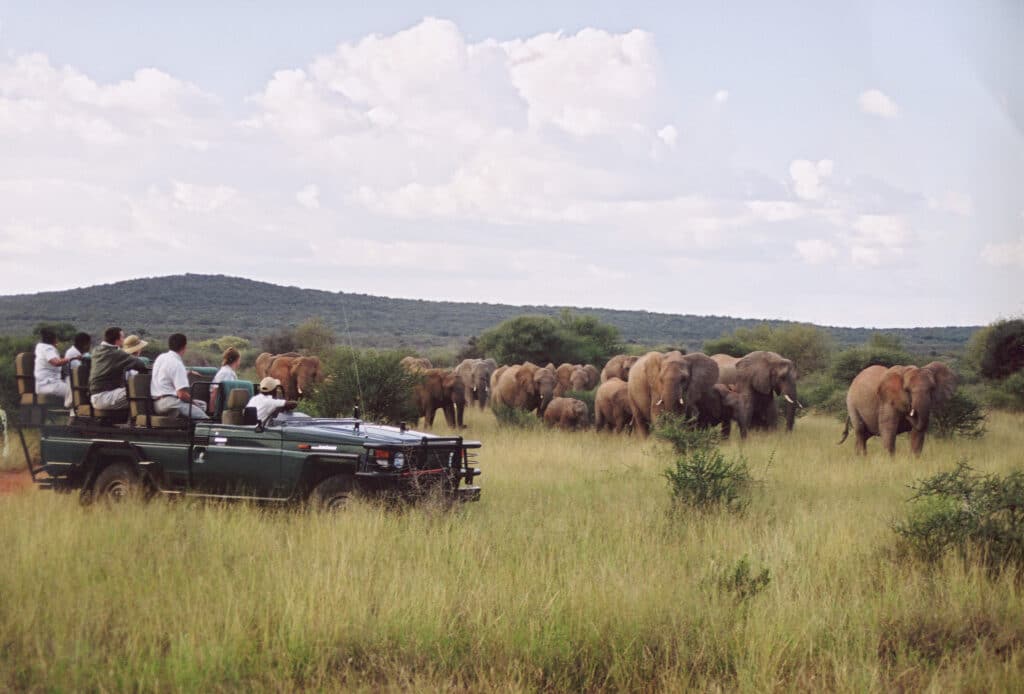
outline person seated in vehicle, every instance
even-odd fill
[[[218,399],[219,384],[224,381],[236,381],[238,378],[236,371],[240,366],[241,358],[240,351],[232,347],[224,351],[222,357],[222,365],[212,379],[211,391],[209,407],[211,414],[216,406]]]
[[[142,361],[141,352],[149,343],[141,338],[137,335],[132,334],[126,337],[121,348],[124,352],[138,358]],[[128,378],[140,372],[136,369],[129,369],[126,373]]]
[[[61,357],[56,347],[56,334],[54,330],[44,327],[40,332],[40,342],[36,345],[34,366],[35,392],[39,395],[53,395],[63,398],[65,407],[70,407],[72,402],[70,385],[62,378],[62,367],[69,363],[69,359]]]
[[[90,357],[89,352],[91,345],[91,337],[88,333],[78,332],[74,337],[72,346],[66,350],[64,357],[68,362],[69,370],[73,369],[81,364],[83,358]]]
[[[94,408],[114,410],[129,408],[125,379],[126,372],[130,370],[144,372],[148,370],[144,362],[137,357],[127,353],[121,349],[125,341],[124,331],[120,327],[114,326],[104,330],[104,339],[91,355],[91,365],[89,379],[90,400]]]
[[[252,407],[256,408],[258,421],[263,422],[270,418],[279,410],[292,410],[297,406],[297,402],[273,397],[274,393],[282,385],[278,379],[268,376],[261,380],[259,386],[259,393],[253,396],[248,402],[246,407]]]
[[[206,402],[191,399],[189,378],[183,360],[187,345],[187,337],[181,333],[173,333],[168,339],[169,351],[159,355],[153,363],[151,383],[151,394],[154,411],[159,415],[169,416],[176,413],[193,420],[206,420]]]

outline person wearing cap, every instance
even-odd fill
[[[186,350],[187,338],[183,333],[173,333],[168,339],[169,351],[160,354],[153,363],[151,385],[151,395],[155,412],[159,415],[167,416],[176,413],[191,420],[203,420],[208,419],[205,402],[191,399],[188,375],[182,358]]]
[[[125,381],[126,371],[133,370],[144,373],[149,369],[142,360],[120,349],[125,342],[125,337],[123,329],[115,326],[106,329],[102,343],[92,352],[89,382],[90,397],[93,407],[100,409],[125,409],[129,406]]]
[[[224,381],[234,381],[238,380],[236,369],[240,367],[241,357],[239,350],[232,347],[224,351],[222,357],[222,365],[212,379],[210,402],[211,413],[218,400],[219,384]]]
[[[291,410],[297,406],[298,402],[273,398],[274,391],[281,386],[280,380],[268,376],[261,380],[259,387],[259,392],[250,399],[246,406],[256,408],[258,420],[264,422],[280,409]]]

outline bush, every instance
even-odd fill
[[[1024,370],[1015,373],[1000,381],[990,383],[987,388],[985,400],[990,407],[1017,412],[1024,411]]]
[[[968,358],[976,363],[982,376],[992,379],[1004,378],[1024,368],[1024,319],[998,321],[977,331],[972,337],[968,350]]]
[[[985,434],[986,416],[980,403],[962,391],[956,391],[949,400],[933,412],[932,419],[935,434],[940,437],[945,438],[956,436],[968,438],[979,438]]]
[[[797,367],[799,373],[803,375],[827,369],[833,348],[832,337],[824,330],[811,325],[799,324],[777,327],[762,324],[752,328],[737,328],[732,335],[724,335],[718,339],[705,341],[703,351],[707,354],[725,353],[735,357],[741,357],[753,351],[760,350],[774,351],[793,361]]]
[[[910,501],[913,505],[906,520],[894,525],[894,530],[911,553],[928,562],[938,561],[950,551],[957,551],[965,560],[976,559],[997,572],[1009,566],[1024,568],[1024,471],[1017,471],[1005,476],[977,473],[962,460],[952,472],[941,473],[921,481],[913,487],[915,492]]]
[[[851,348],[839,353],[833,361],[830,371],[833,380],[844,387],[848,387],[853,380],[861,371],[869,366],[878,365],[888,367],[896,365],[908,365],[913,363],[913,357],[901,349],[894,349],[888,346],[869,346]]]
[[[359,404],[363,418],[386,423],[417,422],[418,412],[413,400],[413,390],[418,378],[400,367],[399,362],[404,353],[397,351],[354,350],[350,348],[337,348],[324,357],[326,379],[316,390],[312,398],[304,408],[314,415],[327,417],[350,416],[355,406]]]
[[[493,406],[493,410],[499,427],[524,428],[533,428],[539,426],[540,420],[533,411],[528,411],[507,405],[502,404]]]
[[[655,428],[655,435],[672,443],[677,455],[675,463],[664,472],[671,491],[674,509],[678,510],[685,507],[701,511],[720,509],[735,512],[743,511],[747,504],[747,492],[752,481],[745,458],[739,457],[727,461],[718,446],[718,432],[711,429],[700,429],[693,427],[691,422],[680,416],[662,416]]]
[[[264,351],[273,354],[279,354],[297,351],[298,348],[294,331],[287,329],[282,329],[265,335],[260,342]]]
[[[327,354],[334,345],[336,340],[335,334],[322,318],[317,317],[306,320],[294,330],[294,341],[297,348],[312,354]]]
[[[769,584],[771,579],[769,570],[765,567],[755,575],[751,570],[750,562],[745,555],[731,567],[719,575],[716,582],[719,589],[724,592],[732,594],[738,602],[742,602],[762,592]]]
[[[475,345],[477,351],[492,357],[500,363],[513,364],[529,361],[541,365],[549,363],[578,363],[603,364],[620,349],[618,330],[589,316],[578,316],[564,311],[559,319],[547,316],[519,316],[508,320],[481,334]]]

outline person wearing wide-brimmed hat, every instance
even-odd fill
[[[122,346],[122,351],[133,356],[137,357],[142,361],[141,352],[149,343],[141,338],[137,335],[132,334],[126,337]],[[125,373],[128,378],[139,373],[137,369],[130,369]]]
[[[250,399],[246,406],[256,408],[258,420],[262,422],[267,420],[276,412],[281,409],[290,410],[297,406],[297,402],[272,397],[281,384],[278,379],[268,376],[261,380],[259,387],[259,392]]]
[[[124,409],[129,406],[125,384],[125,376],[127,371],[146,372],[149,368],[141,359],[121,349],[126,340],[123,329],[115,326],[107,329],[104,333],[104,338],[100,345],[92,352],[89,385],[93,407],[104,409]]]

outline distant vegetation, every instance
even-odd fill
[[[472,339],[504,321],[522,315],[560,317],[564,307],[445,302],[402,299],[304,289],[218,275],[186,275],[139,279],[63,291],[0,297],[0,335],[26,335],[40,322],[73,324],[96,335],[113,322],[148,339],[155,336],[161,340],[174,331],[185,331],[194,342],[232,334],[259,345],[267,335],[292,329],[312,316],[319,316],[328,328],[354,346],[421,350],[444,348],[456,353]],[[571,308],[575,311],[617,328],[624,343],[634,346],[678,345],[695,352],[706,342],[741,329],[783,328],[798,325],[788,321],[764,321],[718,316],[679,315],[591,308]],[[885,331],[899,338],[907,350],[920,355],[954,354],[962,351],[977,326],[897,329]],[[824,330],[838,348],[864,344],[875,331],[869,329],[828,327]]]

